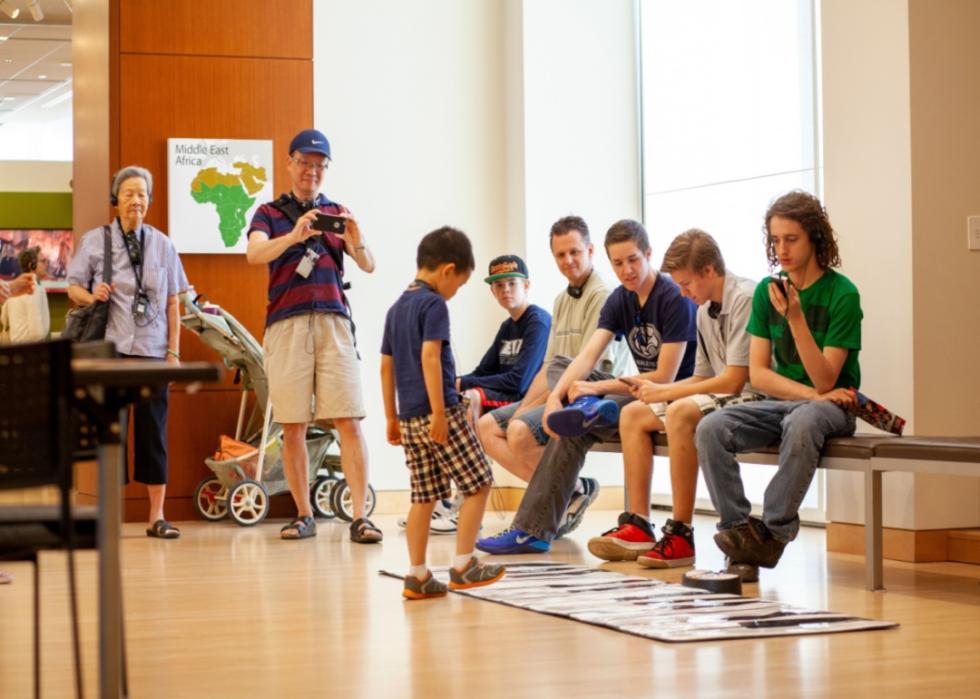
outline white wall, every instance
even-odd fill
[[[911,420],[914,412],[913,365],[911,166],[908,17],[907,3],[888,0],[822,0],[822,65],[824,160],[824,201],[839,236],[843,270],[860,288],[864,314],[861,359],[863,391]],[[827,482],[827,516],[830,521],[863,522],[863,484],[859,475],[830,471]],[[908,490],[912,482],[911,474],[891,474],[883,480],[885,526],[908,526]]]
[[[473,241],[478,270],[449,305],[458,368],[464,372],[476,365],[504,317],[481,278],[489,259],[509,245],[505,227],[502,23],[503,7],[497,0],[418,0],[407,4],[391,0],[314,0],[314,87],[314,124],[330,138],[334,159],[325,179],[324,193],[348,206],[358,218],[377,260],[377,272],[366,276],[352,265],[350,297],[356,322],[368,416],[364,424],[372,465],[371,483],[378,489],[408,489],[402,450],[386,445],[379,376],[379,352],[385,312],[414,277],[416,245],[424,234],[446,223],[462,229]]]
[[[377,360],[384,314],[413,276],[415,247],[423,234],[445,223],[459,227],[473,239],[478,272],[449,304],[458,369],[471,369],[487,347],[504,315],[480,280],[490,257],[507,251],[525,255],[532,274],[531,300],[547,308],[565,284],[550,255],[547,235],[552,221],[572,211],[587,218],[599,243],[598,256],[610,282],[614,281],[600,247],[606,227],[619,218],[640,216],[632,12],[632,0],[504,0],[418,0],[414,2],[315,0],[314,88],[315,125],[330,137],[334,160],[323,190],[357,214],[379,263],[371,277],[353,270],[351,299],[357,325],[368,417],[364,423],[372,460],[372,482],[378,489],[406,489],[402,452],[385,444]],[[622,483],[621,468],[617,465],[610,478]]]
[[[611,287],[617,285],[602,244],[607,228],[618,219],[642,217],[640,177],[634,5],[633,0],[524,0],[508,17],[507,31],[521,36],[520,73],[508,75],[508,95],[521,106],[521,131],[508,131],[508,146],[523,152],[521,176],[526,254],[537,302],[550,309],[553,298],[568,284],[553,262],[548,235],[553,221],[572,213],[582,216],[590,226],[597,268]],[[623,484],[622,459],[618,454],[591,453],[583,473],[597,478],[603,485]],[[519,482],[512,478],[497,477],[501,483]]]
[[[72,162],[50,161],[34,161],[0,160],[0,192],[66,192],[71,191],[70,182],[72,178]]]

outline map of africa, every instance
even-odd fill
[[[199,170],[191,183],[191,195],[198,204],[211,204],[215,207],[219,220],[219,229],[222,241],[226,248],[234,247],[239,241],[247,224],[246,214],[256,201],[254,195],[260,192],[268,181],[265,167],[257,167],[243,161],[235,161],[232,165],[238,172],[222,172],[216,167],[209,167]]]

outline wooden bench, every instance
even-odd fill
[[[864,473],[866,562],[865,567],[866,588],[870,590],[883,590],[882,515],[882,473],[890,471],[980,477],[980,437],[896,437],[885,435],[856,435],[852,437],[829,439],[825,445],[819,467]],[[739,461],[749,463],[774,464],[778,463],[778,446],[771,446],[754,452],[736,455]],[[653,437],[655,455],[668,456],[667,435],[656,432]],[[593,451],[621,453],[621,444],[617,442],[600,442],[593,447]]]

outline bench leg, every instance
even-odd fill
[[[866,564],[865,569],[866,589],[873,591],[884,589],[883,582],[882,520],[882,472],[870,467],[865,474],[865,546]]]

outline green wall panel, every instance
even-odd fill
[[[0,192],[0,229],[68,229],[72,228],[72,196],[71,192],[59,193],[38,193]]]

